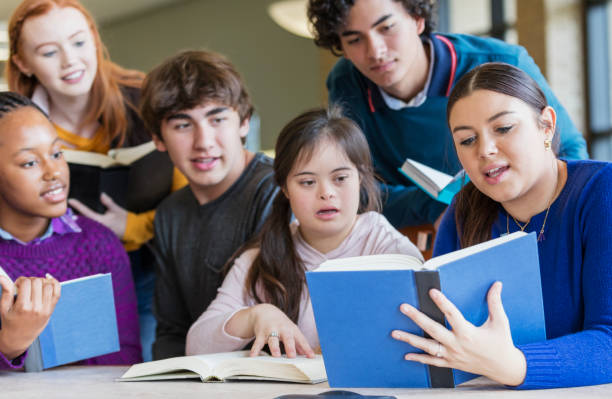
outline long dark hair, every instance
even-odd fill
[[[343,116],[342,111],[339,107],[333,106],[328,109],[318,108],[305,112],[288,123],[282,130],[276,143],[274,164],[275,180],[280,188],[286,187],[287,178],[295,163],[309,160],[313,153],[324,140],[332,141],[345,151],[347,157],[357,168],[360,180],[360,200],[358,213],[381,210],[380,194],[374,175],[368,144],[360,128],[351,120]],[[271,213],[256,241],[260,250],[247,275],[245,287],[258,303],[270,303],[278,307],[293,321],[297,322],[301,297],[305,288],[305,265],[297,253],[290,228],[291,212],[289,200],[283,193],[279,193],[274,201]]]
[[[448,122],[453,107],[458,100],[468,96],[477,90],[488,90],[516,98],[533,108],[537,115],[538,124],[542,127],[547,127],[545,123],[539,116],[548,105],[546,97],[535,81],[526,73],[517,67],[503,63],[485,63],[473,69],[461,78],[454,87],[449,97],[447,108],[447,120]],[[457,194],[456,203],[455,220],[459,232],[461,247],[467,247],[491,239],[491,228],[497,216],[499,209],[499,203],[482,193],[470,182]],[[553,150],[557,154],[559,145],[559,134],[554,134],[553,139]]]

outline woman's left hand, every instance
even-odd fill
[[[502,384],[513,386],[519,385],[523,382],[526,372],[526,362],[523,354],[513,343],[508,320],[501,301],[502,282],[496,282],[490,288],[487,297],[489,316],[485,323],[478,328],[466,320],[458,309],[439,290],[433,289],[428,292],[433,301],[443,313],[452,329],[451,331],[408,304],[401,304],[400,310],[433,338],[427,338],[397,330],[392,331],[392,338],[406,342],[416,348],[423,350],[425,353],[407,353],[405,359],[439,367],[453,368],[486,376]]]
[[[101,202],[107,209],[104,214],[98,213],[94,211],[76,199],[69,199],[69,204],[83,215],[102,224],[111,230],[121,239],[125,232],[128,212],[123,208],[115,203],[109,195],[102,193],[100,197]]]

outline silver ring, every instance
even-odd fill
[[[438,342],[438,348],[436,354],[435,352],[435,357],[440,358],[442,358],[442,354],[441,351],[442,347],[441,343]]]
[[[279,339],[279,333],[277,331],[273,331],[271,332],[270,332],[267,339],[269,340],[271,338],[275,338]]]

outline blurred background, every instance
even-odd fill
[[[310,39],[293,33],[305,30],[305,0],[81,0],[96,19],[112,60],[125,67],[147,71],[166,58],[183,49],[208,49],[223,53],[233,62],[244,77],[255,104],[258,118],[253,121],[249,147],[256,150],[273,148],[276,137],[284,124],[303,110],[326,103],[325,77],[337,59],[327,51],[319,50]],[[612,160],[612,127],[610,23],[612,19],[610,0],[439,0],[438,5],[438,31],[493,36],[526,47],[587,140],[592,159]],[[0,5],[0,66],[3,75],[8,50],[6,28],[7,19],[20,0],[1,0]],[[0,84],[5,89],[4,78],[0,76]]]

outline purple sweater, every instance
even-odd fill
[[[128,258],[120,242],[111,231],[93,220],[80,216],[75,220],[82,231],[78,233],[55,234],[36,245],[23,245],[11,240],[0,239],[0,264],[14,281],[20,276],[37,277],[44,277],[46,273],[51,273],[59,282],[99,273],[111,273],[112,277],[120,344],[120,351],[110,354],[85,360],[82,364],[106,365],[111,364],[132,364],[142,361],[139,333],[136,299],[132,277]],[[22,368],[25,356],[20,356],[11,362],[0,353],[0,369]]]

